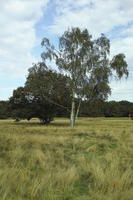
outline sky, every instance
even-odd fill
[[[93,39],[99,37],[102,32],[111,40],[111,54],[112,56],[119,53],[125,53],[128,64],[129,74],[129,78],[120,81],[112,80],[110,84],[112,89],[112,93],[109,99],[118,101],[123,100],[127,100],[133,102],[133,65],[132,67],[133,59],[133,0],[5,0],[0,0],[0,28],[1,26],[0,35],[0,100],[7,100],[12,94],[13,90],[20,86],[23,86],[28,72],[28,68],[32,67],[32,63],[37,62],[41,60],[40,55],[43,50],[41,46],[41,41],[43,37],[48,37],[55,44],[56,44],[60,35],[70,27],[74,27],[87,28],[89,32],[93,35]]]

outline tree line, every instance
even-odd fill
[[[112,101],[103,101],[91,102],[83,101],[81,105],[80,111],[79,114],[80,117],[126,117],[133,116],[133,104],[132,102],[124,101],[118,101],[120,102]],[[13,118],[16,120],[26,119],[29,120],[33,117],[37,117],[41,120],[42,120],[41,115],[36,115],[34,110],[36,107],[34,107],[35,105],[36,104],[32,105],[31,104],[26,108],[26,104],[25,106],[16,105],[18,106],[14,108],[13,109],[10,103],[10,101],[0,101],[0,119],[4,119]],[[70,112],[64,108],[59,108],[58,106],[54,105],[55,108],[53,109],[56,111],[53,115],[53,110],[52,113],[53,118],[51,118],[51,120],[55,117],[64,117],[69,118]],[[44,114],[44,111],[38,112]],[[40,106],[37,103],[38,107]],[[33,109],[31,109],[33,105]]]
[[[106,101],[111,93],[111,89],[109,84],[112,77],[120,79],[124,76],[128,78],[128,66],[123,53],[120,53],[111,58],[110,55],[110,41],[103,33],[98,39],[93,39],[92,36],[87,29],[82,30],[79,28],[71,28],[64,32],[62,36],[59,39],[57,48],[50,42],[48,38],[43,38],[41,45],[44,49],[44,51],[41,55],[42,61],[34,64],[28,71],[28,75],[24,87],[20,87],[13,91],[13,94],[9,101],[9,109],[11,112],[11,116],[15,118],[16,120],[25,119],[29,120],[34,117],[39,118],[42,123],[49,123],[56,116],[70,116],[70,123],[71,127],[74,127],[76,120],[79,115],[96,116],[114,116],[114,114],[109,113],[110,105],[115,107],[111,101],[108,105]],[[53,66],[50,65],[54,62],[58,70],[57,71],[53,70]],[[103,106],[105,110],[103,112]]]

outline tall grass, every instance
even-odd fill
[[[0,200],[133,200],[133,122],[126,119],[95,119],[81,118],[74,129],[69,128],[69,122],[65,119],[56,119],[51,125],[45,126],[41,125],[35,120],[29,123],[24,121],[16,124],[12,121],[0,121]]]

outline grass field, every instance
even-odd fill
[[[75,128],[71,129],[69,126],[69,121],[65,119],[56,119],[51,125],[45,126],[41,125],[35,120],[30,122],[23,121],[17,124],[11,120],[0,121],[0,200],[133,200],[133,121],[126,119],[108,119],[100,118],[94,119],[82,118],[79,119]]]

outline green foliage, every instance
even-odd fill
[[[123,74],[124,74],[128,77],[129,72],[128,72],[127,68],[127,64],[125,60],[125,55],[123,54],[119,54],[115,56],[112,61],[111,64],[112,69],[116,71],[116,75],[117,75],[119,79],[122,78]]]
[[[18,124],[10,120],[0,121],[0,199],[3,200],[53,200],[95,200],[133,200],[133,189],[132,185],[133,181],[133,163],[132,159],[133,155],[133,138],[132,134],[133,128],[133,122],[127,119],[112,118],[108,119],[100,119],[82,118],[77,121],[77,125],[75,129],[71,129],[69,126],[69,121],[65,119],[57,119],[48,126],[41,126],[36,119],[32,120],[31,122],[23,121]]]
[[[45,64],[43,62],[41,63],[40,63],[33,65],[33,67],[29,69],[29,73],[27,77],[27,79],[25,85],[26,90],[34,96],[39,98],[40,100],[49,102],[50,103],[54,105],[59,104],[61,104],[59,106],[68,104],[68,106],[70,101],[70,97],[69,78],[68,77],[54,71],[50,69],[46,68]]]

